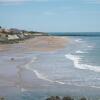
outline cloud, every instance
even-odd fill
[[[3,5],[14,5],[19,4],[17,5],[24,3],[25,2],[29,2],[33,0],[0,0],[0,4]]]
[[[31,0],[0,0],[0,2],[4,3],[9,2],[20,2],[29,1]]]
[[[29,1],[36,2],[47,2],[49,0],[0,0],[0,3],[14,3],[27,2],[31,2]]]
[[[12,6],[23,4],[26,2],[37,3],[42,3],[50,1],[48,0],[0,0],[0,5],[7,6],[9,5]]]

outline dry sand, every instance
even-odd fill
[[[37,37],[30,39],[24,41],[16,44],[10,44],[0,45],[0,51],[5,51],[9,50],[14,52],[14,51],[18,50],[19,52],[24,51],[22,52],[33,51],[51,51],[60,49],[65,47],[65,46],[68,42],[69,40],[67,38],[55,36],[39,36],[41,37]]]
[[[28,41],[24,41],[26,42],[23,44],[27,50],[28,47],[30,50],[37,51],[50,51],[59,49],[64,48],[64,47],[68,41],[66,38],[60,37],[47,36],[49,37],[46,36],[42,36],[44,37],[37,37]]]

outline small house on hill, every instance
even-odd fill
[[[3,41],[8,39],[8,35],[5,31],[5,29],[0,28],[0,41]]]
[[[0,32],[0,41],[4,41],[9,40],[19,39],[19,38],[16,34],[12,34],[10,30],[8,29],[2,29],[1,27]]]

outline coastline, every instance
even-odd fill
[[[76,40],[80,40],[78,39],[73,39],[66,37],[55,37],[49,36],[45,36],[41,37],[37,37],[32,39],[26,40],[24,42],[16,44],[7,44],[8,48],[3,51],[0,52],[1,60],[0,64],[2,65],[0,68],[0,92],[1,96],[11,96],[16,95],[16,97],[17,97],[19,93],[19,97],[23,95],[27,98],[27,94],[32,94],[33,99],[38,98],[35,100],[45,100],[44,97],[49,97],[53,95],[56,96],[56,95],[61,96],[71,96],[76,98],[80,96],[81,97],[83,96],[93,98],[97,96],[98,97],[99,96],[100,88],[93,86],[80,84],[81,82],[84,84],[85,80],[76,80],[77,76],[78,75],[86,74],[87,76],[86,72],[90,73],[90,75],[94,73],[95,72],[90,72],[87,70],[82,70],[75,68],[75,67],[72,61],[68,60],[68,58],[66,58],[65,54],[70,53],[73,47],[73,52],[80,48],[75,47],[77,46],[82,45],[80,41],[78,44]],[[10,95],[9,91],[11,91]],[[75,73],[75,78],[74,76]],[[18,99],[21,100],[23,99]]]

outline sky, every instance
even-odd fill
[[[4,27],[5,28],[15,28],[29,30],[33,31],[52,32],[100,32],[100,0],[0,0],[0,26]]]

